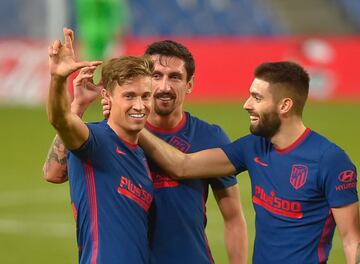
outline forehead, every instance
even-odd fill
[[[152,80],[150,76],[138,76],[138,77],[125,81],[121,86],[117,85],[118,90],[122,92],[131,92],[129,91],[140,93],[151,91],[151,82]]]
[[[155,64],[155,71],[158,70],[166,70],[164,69],[170,70],[174,70],[178,71],[185,72],[185,64],[184,60],[181,59],[176,57],[170,56],[153,55],[150,57],[154,60]]]
[[[269,87],[270,87],[270,83],[266,81],[259,79],[255,78],[252,83],[250,87],[250,93],[253,94],[253,93],[262,95],[264,96],[271,95]]]

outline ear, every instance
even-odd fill
[[[187,84],[187,87],[186,94],[190,94],[192,92],[194,84],[194,75],[193,75]]]
[[[103,88],[102,87],[101,92],[102,97],[108,101],[110,101],[110,95],[108,91],[109,90],[107,90]]]
[[[293,104],[293,100],[290,98],[284,98],[280,101],[279,106],[279,112],[280,114],[284,114],[289,113],[292,108]]]

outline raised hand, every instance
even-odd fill
[[[64,36],[64,44],[59,40],[54,41],[52,45],[48,49],[50,75],[58,77],[67,78],[70,74],[80,68],[88,66],[89,67],[98,65],[102,63],[101,61],[90,61],[77,62],[75,56],[73,46],[72,44],[74,37],[73,31],[67,28],[63,28]]]
[[[72,108],[76,107],[82,111],[74,111],[78,114],[81,115],[83,111],[87,108],[87,106],[97,98],[100,94],[103,87],[101,83],[97,85],[94,84],[93,81],[94,72],[97,66],[92,66],[86,67],[81,68],[77,77],[73,80],[74,94],[74,99],[72,103]]]

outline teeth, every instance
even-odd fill
[[[159,99],[160,100],[165,101],[169,101],[172,99],[168,97],[165,98],[163,97],[157,99]]]
[[[145,114],[129,114],[130,117],[135,118],[144,118],[145,116]]]

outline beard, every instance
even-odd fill
[[[154,106],[154,111],[157,115],[162,116],[167,116],[171,114],[175,109],[175,106],[174,105],[166,107],[160,106],[155,103]]]
[[[272,138],[279,130],[281,123],[281,121],[276,111],[271,111],[264,113],[260,116],[259,117],[259,121],[257,125],[250,125],[250,131],[253,135],[260,136],[267,138]]]
[[[171,114],[176,108],[176,96],[174,93],[168,92],[170,93],[159,93],[155,95],[154,96],[154,110],[157,115],[162,116],[166,116]],[[168,101],[162,101],[161,99],[163,97],[167,97],[171,99]]]

